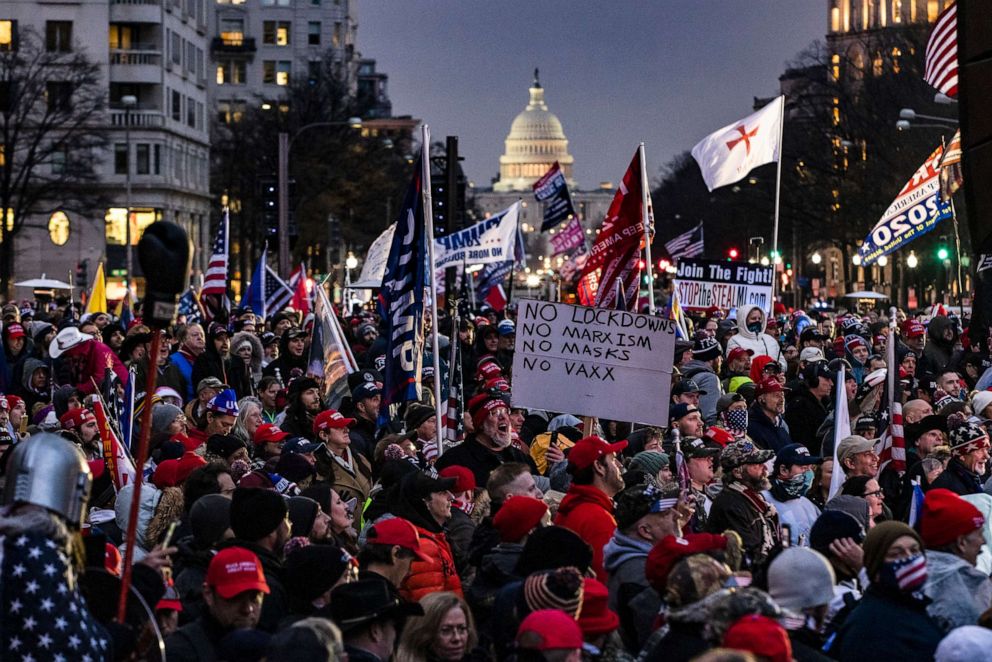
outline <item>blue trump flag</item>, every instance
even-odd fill
[[[390,248],[379,297],[380,312],[387,324],[383,398],[381,419],[385,414],[389,405],[419,399],[424,345],[424,299],[427,282],[426,262],[427,256],[426,227],[423,212],[422,165],[418,160],[418,165],[404,199]],[[428,158],[425,149],[420,158]]]
[[[265,245],[253,272],[251,281],[248,287],[244,292],[240,304],[241,309],[247,307],[251,309],[253,313],[263,318],[267,317],[266,304],[266,280],[268,275],[266,269],[267,245]]]

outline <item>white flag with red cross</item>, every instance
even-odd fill
[[[709,135],[694,146],[691,153],[699,165],[705,182],[710,191],[739,181],[756,167],[778,161],[781,153],[781,139],[784,104],[784,96],[779,96],[761,109],[739,121],[730,124]]]

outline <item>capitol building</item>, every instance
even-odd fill
[[[550,111],[545,100],[545,92],[536,73],[529,89],[529,101],[523,110],[513,119],[505,143],[505,151],[499,160],[499,175],[488,189],[474,188],[471,193],[476,207],[485,217],[496,213],[522,199],[520,225],[527,248],[528,268],[537,273],[559,266],[559,258],[551,256],[546,234],[540,232],[543,215],[543,203],[535,201],[532,186],[557,161],[565,175],[576,211],[590,238],[601,224],[615,192],[611,183],[605,182],[596,188],[584,190],[578,186],[573,177],[574,158],[568,151],[568,141],[559,118]]]

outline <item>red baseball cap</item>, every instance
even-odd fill
[[[747,614],[731,625],[724,636],[723,646],[731,649],[747,651],[772,662],[789,662],[793,659],[790,639],[784,628],[776,621],[768,617],[756,614]]]
[[[734,442],[735,438],[732,433],[722,428],[711,426],[704,432],[704,437],[724,447],[728,444]]]
[[[755,390],[755,397],[770,393],[783,392],[787,390],[775,377],[769,376],[762,380],[757,386]]]
[[[442,478],[455,478],[456,482],[451,491],[457,493],[468,491],[474,491],[477,487],[474,473],[466,467],[457,465],[451,465],[441,470],[438,475]]]
[[[270,590],[265,578],[262,565],[257,556],[249,550],[239,547],[228,547],[218,552],[210,561],[207,572],[206,583],[224,599],[231,599],[243,592],[256,590],[268,594]]]
[[[574,618],[563,611],[552,609],[545,609],[532,612],[522,621],[518,629],[516,640],[518,646],[525,649],[542,651],[553,650],[568,650],[581,649],[583,645],[583,636],[581,628]]]
[[[66,430],[76,429],[87,423],[96,421],[94,414],[88,409],[81,407],[76,407],[67,411],[59,420],[61,427]]]
[[[624,440],[611,444],[596,436],[590,436],[579,440],[570,450],[568,456],[569,465],[578,470],[588,468],[601,457],[619,452],[628,446],[628,442]]]
[[[11,339],[20,338],[24,338],[26,334],[22,325],[15,322],[6,326],[4,330],[6,337]]]
[[[290,436],[288,433],[282,430],[274,424],[270,423],[264,423],[257,428],[253,436],[253,441],[255,445],[261,445],[267,443],[280,443]]]
[[[502,376],[502,370],[500,367],[492,357],[487,357],[480,361],[477,370],[477,378],[481,381],[486,381],[497,378]]]
[[[903,337],[912,338],[924,336],[926,332],[926,328],[919,320],[913,319],[906,319],[901,326],[901,330]]]
[[[733,348],[728,354],[727,358],[728,362],[736,360],[745,355],[750,356],[754,356],[754,350],[748,349],[738,346]]]
[[[394,517],[376,522],[368,531],[366,535],[367,542],[384,545],[397,545],[412,552],[420,561],[432,562],[433,560],[421,552],[420,536],[415,526],[407,520],[399,517]]]
[[[313,425],[313,431],[315,435],[319,433],[319,431],[336,428],[345,428],[350,427],[356,423],[356,419],[346,417],[336,410],[326,410],[319,413],[315,418]]]

